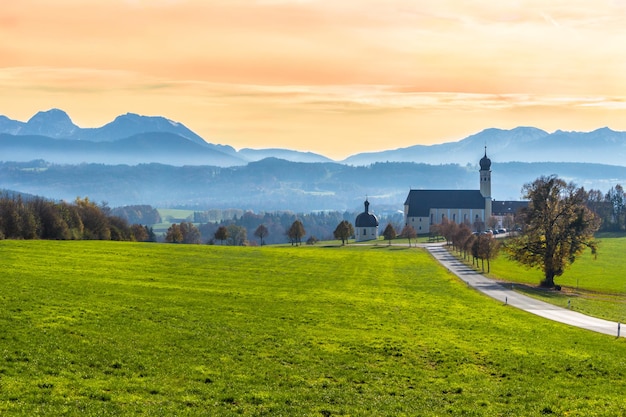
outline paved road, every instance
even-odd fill
[[[618,323],[592,317],[567,309],[563,308],[523,295],[512,290],[510,284],[505,286],[487,278],[466,265],[451,254],[441,244],[428,244],[424,246],[437,260],[469,285],[499,301],[548,319],[597,332],[615,336],[618,336]],[[620,331],[620,336],[625,337],[626,328]]]

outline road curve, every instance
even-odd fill
[[[609,321],[592,317],[538,300],[516,292],[512,289],[512,285],[503,285],[484,276],[459,260],[440,244],[419,245],[424,247],[445,267],[470,286],[501,302],[551,320],[609,335],[625,337],[624,331],[620,331],[621,323]]]

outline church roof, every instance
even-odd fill
[[[480,162],[479,162],[481,170],[487,171],[490,170],[491,164],[491,160],[487,157],[486,150],[486,146],[485,148],[485,153],[483,158],[481,158]]]
[[[355,227],[359,228],[366,227],[377,227],[379,224],[377,217],[373,213],[369,213],[369,202],[366,200],[364,203],[365,211],[357,216],[355,220]]]
[[[492,215],[505,216],[509,214],[513,215],[517,213],[520,209],[528,207],[528,201],[498,201],[494,200],[492,203]]]
[[[379,224],[377,217],[374,214],[370,213],[360,213],[356,218],[355,223],[355,227],[361,228],[364,227],[377,227]]]
[[[485,209],[485,199],[478,190],[410,190],[404,205],[409,207],[407,217],[429,217],[431,208],[448,209]]]

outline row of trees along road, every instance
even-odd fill
[[[483,273],[485,270],[485,260],[487,263],[487,272],[490,272],[490,261],[498,255],[500,247],[498,240],[490,233],[474,234],[467,224],[458,224],[445,220],[441,224],[436,226],[434,233],[438,233],[445,238],[447,243],[452,245],[453,248],[466,259],[472,259],[472,263],[478,266],[479,260]]]

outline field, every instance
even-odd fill
[[[622,415],[626,405],[626,341],[553,323],[500,304],[464,286],[420,249],[392,247],[262,247],[248,248],[83,241],[0,241],[0,415],[151,415],[393,416],[438,415],[498,416],[543,415],[593,416]]]
[[[574,310],[587,314],[615,321],[626,322],[626,278],[623,273],[626,265],[623,255],[626,251],[626,237],[600,238],[600,243],[598,256],[594,258],[588,250],[560,277],[555,278],[555,282],[563,287],[563,292],[547,292],[520,286],[517,290],[524,291],[530,295],[564,307],[570,306]],[[542,271],[527,268],[508,260],[505,254],[501,254],[491,265],[491,272],[490,277],[518,283],[529,284],[534,287],[538,285],[542,277]]]

